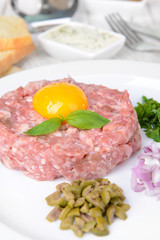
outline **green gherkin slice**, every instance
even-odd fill
[[[92,185],[89,185],[83,189],[82,194],[83,197],[87,196],[92,190],[92,188],[93,190]]]
[[[82,213],[80,214],[81,218],[82,218],[86,221],[84,222],[89,222],[94,220],[94,218],[86,213]]]
[[[98,207],[93,207],[95,208],[91,208],[89,211],[89,215],[95,218],[97,217],[101,217],[102,215],[102,210]]]
[[[74,205],[74,207],[78,207],[82,206],[85,202],[85,198],[83,197],[81,197],[77,199]]]
[[[109,226],[113,221],[115,212],[115,208],[114,205],[110,205],[107,209],[106,211],[106,215]]]
[[[110,200],[110,195],[107,189],[108,188],[104,188],[101,193],[101,195],[102,199],[106,206],[109,202]]]
[[[62,211],[60,207],[56,206],[52,211],[50,211],[46,218],[48,221],[52,222],[58,219],[61,213],[61,211]]]
[[[65,230],[70,229],[71,225],[72,225],[74,220],[73,216],[68,216],[63,220],[62,221],[60,225],[60,229]]]
[[[88,213],[89,211],[89,206],[87,202],[85,201],[84,205],[80,208],[80,212],[84,213]]]
[[[73,225],[69,228],[72,230],[76,236],[81,237],[83,236],[83,232],[80,228],[80,227],[76,225]]]
[[[85,221],[83,218],[79,217],[75,217],[75,225],[79,226],[82,230],[83,225],[84,227]]]
[[[60,198],[58,201],[58,205],[63,208],[66,207],[68,202],[63,198]]]
[[[91,231],[94,235],[99,236],[105,236],[109,234],[109,232],[107,228],[103,230],[99,230],[98,228],[93,228]]]
[[[87,201],[91,203],[95,206],[99,207],[103,210],[105,208],[105,204],[104,203],[100,197],[96,197],[91,193],[86,196]]]
[[[61,212],[60,216],[59,217],[60,220],[64,220],[67,215],[71,210],[71,208],[67,205]]]
[[[127,216],[125,212],[121,207],[117,206],[115,206],[115,215],[121,219],[124,220],[128,217]]]
[[[50,195],[46,199],[48,205],[54,205],[56,206],[46,217],[48,221],[54,221],[59,218],[62,221],[59,228],[63,230],[67,229],[71,229],[78,237],[82,236],[84,232],[88,232],[92,233],[97,236],[106,236],[109,232],[107,227],[108,223],[109,225],[113,222],[114,216],[116,216],[124,220],[128,217],[125,212],[131,207],[129,205],[124,203],[125,197],[122,189],[115,184],[111,184],[108,179],[98,178],[100,179],[86,181],[83,179],[76,180],[71,182],[71,184],[65,183],[60,184],[56,186],[57,191]]]
[[[97,228],[102,231],[106,229],[107,227],[107,222],[105,218],[101,216],[100,217],[96,217],[97,224]]]
[[[74,199],[70,199],[68,202],[68,206],[71,208],[75,207],[74,206],[75,200]]]
[[[51,194],[47,197],[46,196],[46,201],[49,206],[53,206],[57,205],[60,198],[60,193],[57,191]]]
[[[123,202],[120,197],[113,197],[112,199],[111,197],[110,203],[113,203],[115,205],[119,205],[123,204]]]
[[[57,191],[62,192],[63,189],[67,188],[70,184],[65,182],[61,183],[56,186]]]
[[[75,208],[73,209],[69,212],[67,216],[80,216],[80,213],[79,208]]]
[[[89,232],[94,228],[96,224],[96,220],[93,220],[89,222],[86,222],[82,228],[83,231],[85,232]]]
[[[130,209],[130,205],[128,204],[125,204],[121,205],[121,207],[125,212],[129,210]]]
[[[69,191],[68,187],[65,189],[63,189],[63,198],[67,200],[68,201],[75,198],[74,194],[73,193]]]
[[[95,181],[91,180],[92,181],[89,180],[87,181],[82,181],[80,185],[82,190],[85,188],[90,185],[90,186],[94,186],[95,185]]]

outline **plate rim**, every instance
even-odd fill
[[[108,73],[104,70],[105,74],[119,75],[139,76],[145,77],[148,78],[155,78],[160,80],[160,64],[158,63],[145,62],[141,61],[142,62],[123,60],[112,59],[110,60],[88,60],[72,61],[56,63],[51,64],[43,66],[38,66],[30,69],[26,69],[20,72],[17,72],[7,76],[2,77],[1,80],[10,81],[7,79],[12,79],[13,77],[17,77],[32,73],[32,72],[36,72],[44,70],[50,68],[55,68],[64,67],[64,69],[71,68],[74,66],[78,65],[82,65],[92,67],[93,74],[98,69],[93,68],[93,66],[100,65],[97,67],[102,68],[107,67],[111,67],[111,69],[107,68]],[[84,75],[86,71],[84,67],[82,70],[81,68],[79,74],[80,74]],[[113,70],[112,68],[113,66],[115,71],[116,70],[117,71],[113,74]],[[76,71],[77,73],[77,68]],[[145,73],[144,71],[145,68]]]
[[[1,78],[1,80],[0,84],[3,84],[3,81],[8,82],[13,81],[14,78],[19,79],[27,74],[28,75],[33,74],[39,71],[44,71],[47,69],[52,69],[54,72],[56,68],[57,69],[64,67],[66,71],[68,68],[73,68],[73,66],[83,65],[86,67],[92,68],[94,73],[98,69],[93,68],[93,64],[95,66],[97,65],[102,67],[99,67],[105,71],[101,73],[103,74],[112,75],[123,75],[143,77],[148,78],[152,78],[156,79],[160,81],[160,64],[156,63],[149,63],[132,61],[120,60],[116,60],[112,59],[114,60],[90,60],[71,62],[67,62],[52,64],[41,67],[41,66],[20,72]],[[0,230],[3,229],[2,233],[5,234],[6,232],[6,238],[4,234],[3,239],[9,240],[8,236],[12,236],[12,239],[19,240],[19,239],[23,240],[32,239],[28,237],[9,227],[5,224],[1,222],[0,223]],[[87,71],[85,69],[81,69],[79,70],[82,75],[86,75],[85,73],[89,71],[90,69],[87,68]],[[107,73],[106,71],[106,67],[111,67],[111,69],[107,69],[108,71]],[[116,73],[113,74],[113,66]],[[144,74],[144,70],[145,68],[145,72]]]

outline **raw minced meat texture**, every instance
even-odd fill
[[[7,93],[0,98],[0,160],[5,166],[11,169],[21,170],[26,175],[38,180],[52,180],[62,176],[68,180],[73,180],[81,178],[91,179],[104,176],[113,169],[116,165],[121,163],[130,157],[135,152],[140,149],[141,143],[141,139],[137,117],[136,113],[132,105],[127,91],[121,92],[117,90],[108,88],[101,85],[87,84],[75,82],[71,77],[54,81],[47,81],[47,80],[31,82],[26,86]],[[110,123],[104,126],[100,129],[83,130],[73,127],[66,123],[53,133],[37,137],[24,134],[25,131],[46,120],[33,109],[32,102],[33,97],[37,90],[50,83],[59,81],[68,82],[76,85],[84,91],[87,97],[89,105],[88,109],[95,111],[105,117],[110,119]]]

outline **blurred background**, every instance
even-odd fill
[[[27,69],[29,68],[48,64],[61,62],[62,60],[53,57],[46,53],[46,52],[37,40],[37,36],[43,31],[48,29],[58,23],[55,22],[59,20],[58,24],[70,20],[76,21],[107,30],[113,30],[111,26],[106,19],[110,14],[119,13],[123,18],[133,29],[136,32],[152,46],[156,46],[160,48],[160,0],[109,0],[38,0],[0,0],[0,15],[15,16],[21,16],[26,22],[36,47],[34,51],[26,58],[17,63],[17,66],[23,69]],[[117,54],[112,57],[112,59],[132,60],[136,61],[153,62],[160,63],[160,50],[155,51],[136,51],[129,48],[125,45]],[[153,37],[148,36],[144,33],[150,33]],[[45,20],[49,20],[46,25]],[[154,38],[155,34],[158,38]]]

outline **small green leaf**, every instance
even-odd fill
[[[109,123],[111,121],[109,120],[95,112],[88,110],[76,110],[78,111],[71,112],[65,119],[70,125],[81,129],[87,129],[100,128],[105,125]]]
[[[51,133],[60,127],[62,121],[60,120],[62,119],[56,118],[52,118],[50,119],[45,121],[39,124],[25,132],[24,133],[29,135],[34,136],[42,135]]]

